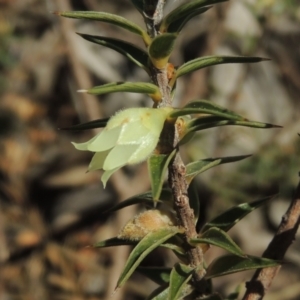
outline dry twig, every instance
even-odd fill
[[[289,247],[292,243],[295,238],[296,233],[298,229],[300,221],[300,183],[299,181],[294,198],[291,203],[291,204],[286,213],[283,217],[280,225],[273,239],[265,251],[263,257],[272,259],[277,260],[282,260],[285,254]],[[266,291],[270,286],[274,278],[279,271],[281,266],[276,267],[268,268],[257,270],[250,282],[246,284],[247,289],[245,294],[243,300],[258,300],[263,299]]]

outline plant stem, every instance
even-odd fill
[[[174,204],[174,208],[176,212],[179,225],[184,228],[185,244],[185,248],[190,267],[191,266],[197,268],[194,274],[193,278],[195,286],[200,293],[204,293],[206,286],[205,282],[203,279],[205,272],[203,265],[204,264],[202,248],[198,246],[193,246],[188,243],[189,240],[197,236],[194,219],[194,212],[190,207],[188,195],[188,185],[185,179],[186,168],[181,158],[178,147],[179,138],[177,128],[175,122],[166,122],[163,131],[161,135],[159,147],[160,153],[171,153],[175,147],[178,150],[175,157],[169,166],[168,182],[173,194]],[[158,34],[157,27],[161,22],[163,17],[163,7],[166,0],[150,0],[145,2],[145,11],[144,15],[147,28],[149,34],[152,38]],[[161,107],[168,107],[172,106],[171,89],[168,83],[167,71],[166,68],[162,69],[157,69],[153,67],[151,71],[153,82],[159,86],[162,96],[162,100],[158,106]]]
[[[292,243],[295,238],[296,233],[298,229],[300,221],[300,181],[296,190],[295,195],[286,213],[283,217],[280,225],[274,237],[265,251],[262,257],[278,260],[282,260],[285,254],[289,247]],[[256,271],[250,282],[246,284],[247,289],[245,294],[243,300],[259,300],[263,299],[266,291],[270,286],[274,278],[279,271],[281,266],[277,266],[279,267],[266,268]]]

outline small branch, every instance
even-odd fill
[[[200,293],[204,293],[206,283],[202,280],[205,274],[203,266],[203,253],[201,247],[197,246],[191,246],[188,242],[189,239],[197,237],[196,228],[194,222],[194,213],[190,206],[187,189],[188,189],[188,185],[185,179],[186,168],[177,149],[176,155],[169,167],[169,176],[168,180],[174,199],[174,208],[177,214],[178,222],[185,230],[185,236],[186,240],[185,247],[186,253],[189,261],[189,265],[198,269],[193,276],[195,286]],[[161,22],[163,17],[163,8],[166,0],[148,0],[145,5],[144,17],[148,32],[148,33],[152,38],[161,33],[158,30],[158,26]],[[165,107],[172,106],[171,90],[167,74],[167,67],[161,69],[157,69],[153,66],[151,70],[151,79],[160,89],[162,96],[162,100],[158,106],[161,107]],[[177,129],[175,124],[171,122],[166,122],[160,138],[160,142],[158,146],[160,153],[171,153],[175,147],[177,147],[179,140]]]
[[[151,77],[153,81],[159,88],[162,96],[162,100],[161,101],[158,105],[158,107],[168,107],[172,106],[171,92],[171,88],[169,86],[169,81],[167,75],[167,70],[166,68],[162,69],[156,69],[153,65],[151,72]]]
[[[197,234],[194,221],[194,213],[189,204],[188,191],[187,192],[188,186],[185,179],[186,168],[183,162],[179,153],[177,152],[176,156],[172,163],[169,167],[169,185],[172,191],[174,198],[174,208],[177,214],[179,221],[180,225],[184,228],[186,241],[191,239],[197,237]],[[185,246],[187,255],[189,259],[189,263],[191,267],[197,268],[197,272],[195,272],[194,277],[198,289],[204,292],[205,284],[202,280],[205,274],[203,266],[204,259],[202,250],[199,246],[197,247],[193,247],[186,242]]]
[[[202,249],[198,246],[191,246],[188,242],[191,238],[195,238],[197,234],[194,222],[194,212],[190,207],[187,189],[188,189],[188,185],[185,179],[186,168],[178,151],[176,155],[169,167],[169,175],[168,179],[169,185],[172,190],[174,201],[174,208],[176,212],[179,224],[185,229],[185,236],[186,240],[185,247],[190,266],[198,269],[194,274],[193,278],[195,286],[201,295],[205,292],[206,284],[203,279],[205,272],[203,265],[204,262]],[[145,4],[144,18],[147,27],[148,33],[152,38],[161,33],[157,31],[158,26],[161,22],[163,17],[163,8],[166,0],[147,0]],[[162,100],[159,104],[159,107],[168,107],[172,106],[171,90],[167,74],[167,68],[159,69],[152,67],[151,72],[152,73],[151,77],[154,83],[159,86],[162,96]],[[177,147],[179,140],[178,132],[175,124],[171,122],[166,122],[160,138],[160,142],[158,146],[160,153],[170,153],[173,149]]]
[[[295,196],[291,203],[291,204],[286,213],[283,217],[280,225],[273,239],[270,243],[268,247],[264,252],[263,257],[278,260],[282,260],[285,254],[289,247],[292,243],[295,238],[296,233],[298,229],[300,221],[300,181],[296,190]],[[247,289],[245,294],[243,300],[258,300],[263,299],[266,291],[270,286],[274,278],[279,271],[281,266],[277,266],[279,267],[267,268],[256,271],[251,281],[246,284]]]

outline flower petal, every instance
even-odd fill
[[[83,143],[79,143],[71,142],[77,150],[87,151],[88,149],[88,145],[95,140],[96,140],[101,133],[98,134],[94,137],[88,141]]]
[[[121,168],[121,167],[118,168],[116,168],[112,170],[107,171],[106,170],[103,174],[101,178],[102,184],[103,182],[103,186],[105,189],[106,185],[106,184],[109,178],[110,178],[112,174]]]
[[[128,144],[126,145],[118,145],[113,148],[109,153],[104,163],[103,168],[105,171],[111,170],[125,165],[129,162],[128,161],[132,155],[139,147],[139,145],[131,144],[133,145]]]
[[[147,108],[141,115],[141,123],[150,130],[154,132],[161,132],[164,122],[172,108],[166,107],[168,108],[158,108],[160,109]]]
[[[118,112],[113,116],[110,119],[107,124],[106,128],[111,129],[115,127],[120,126],[123,124],[132,123],[130,122],[140,121],[140,117],[141,113],[144,113],[144,111],[149,109],[151,108],[130,108]]]
[[[93,157],[89,165],[88,169],[89,171],[93,171],[99,169],[103,169],[103,165],[105,160],[107,156],[111,150],[109,148],[109,150],[101,152],[96,152]]]
[[[144,126],[140,123],[140,122],[136,121],[134,122],[128,123],[122,127],[122,131],[117,142],[118,145],[127,144],[140,144],[142,143],[145,136],[149,134],[149,129]]]
[[[96,139],[91,142],[86,148],[90,151],[98,152],[105,151],[112,148],[116,145],[118,139],[121,131],[121,127],[116,127],[108,131],[106,127]]]
[[[139,146],[137,150],[133,153],[128,161],[128,164],[136,164],[141,162],[148,158],[152,153],[155,149],[157,145],[159,138],[159,137],[154,135],[150,133],[148,133],[148,135],[144,137],[143,141]]]

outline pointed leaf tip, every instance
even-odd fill
[[[189,61],[180,66],[177,71],[176,76],[177,78],[189,73],[190,73],[203,68],[215,65],[225,64],[240,63],[258,63],[264,61],[271,60],[268,58],[255,57],[247,56],[203,56],[205,57],[200,57]]]
[[[116,288],[122,287],[141,262],[149,253],[162,244],[170,238],[179,232],[179,228],[160,228],[162,229],[150,233],[145,236],[136,246],[132,251],[120,276],[117,284]]]
[[[265,258],[256,257],[254,256],[240,257],[233,255],[225,255],[227,256],[222,256],[216,259],[209,265],[205,278],[208,279],[225,275],[239,272],[254,269],[259,269],[269,267],[274,267],[279,265],[280,263],[277,261]]]
[[[127,42],[122,40],[108,37],[91,35],[79,33],[77,33],[78,35],[88,41],[102,46],[107,47],[116,51],[123,55],[140,67],[141,67],[147,72],[149,72],[148,63],[148,54],[142,49],[133,44]]]
[[[238,222],[251,212],[264,204],[274,196],[270,196],[272,197],[267,197],[248,203],[243,203],[229,209],[215,218],[209,222],[205,224],[201,230],[201,232],[204,232],[210,228],[215,227],[222,229],[223,231],[227,231],[229,230]]]
[[[247,158],[252,156],[251,154],[249,155],[233,156],[227,157],[209,158],[197,161],[187,164],[186,169],[186,179],[189,184],[194,178],[194,177],[207,170],[211,168],[222,164],[236,162]]]
[[[190,239],[190,243],[195,244],[208,244],[216,246],[221,248],[237,256],[241,257],[245,257],[246,255],[227,233],[220,229],[215,227],[212,227],[206,231],[197,238]]]
[[[57,14],[63,17],[89,20],[106,22],[115,25],[139,35],[143,37],[144,38],[147,34],[141,27],[127,19],[118,15],[104,12],[90,11],[61,11],[63,12],[58,12]]]

